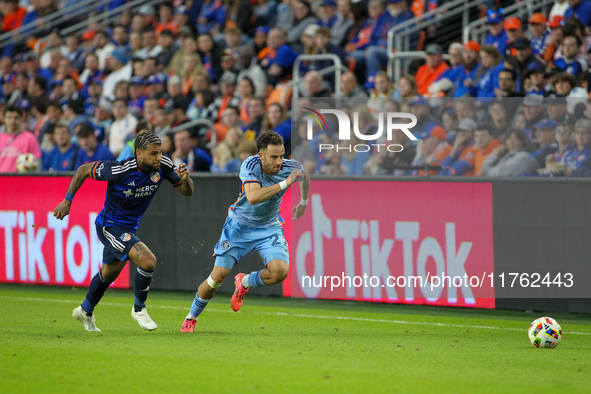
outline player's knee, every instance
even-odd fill
[[[157,261],[156,257],[152,254],[150,253],[149,255],[145,256],[141,264],[142,268],[148,271],[155,271],[155,270],[157,266]]]
[[[276,264],[270,269],[269,269],[273,280],[276,283],[280,282],[286,279],[289,273],[289,265],[285,263],[281,263],[283,264]]]

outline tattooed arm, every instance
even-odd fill
[[[85,179],[91,176],[93,166],[95,165],[95,162],[91,163],[88,163],[80,166],[76,172],[69,186],[68,191],[69,194],[74,195],[82,185],[84,183]],[[61,220],[70,213],[71,202],[65,199],[54,209],[54,217],[55,217]]]

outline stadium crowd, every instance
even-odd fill
[[[151,132],[163,140],[163,149],[177,164],[186,163],[192,171],[237,172],[243,160],[256,152],[255,138],[265,129],[275,130],[286,140],[286,154],[302,162],[310,172],[323,174],[446,175],[506,176],[537,175],[591,176],[591,105],[588,101],[591,0],[557,0],[548,14],[535,13],[527,20],[505,15],[490,4],[486,13],[488,34],[483,41],[440,43],[430,27],[422,38],[413,38],[414,48],[426,51],[425,62],[395,84],[384,70],[387,63],[387,31],[444,3],[415,0],[318,0],[311,2],[304,0],[202,0],[144,5],[135,12],[123,11],[113,25],[92,24],[82,35],[60,36],[60,29],[82,17],[68,18],[68,13],[50,30],[38,29],[23,41],[17,38],[2,49],[0,60],[0,172],[17,172],[17,159],[27,152],[40,159],[42,171],[71,171],[90,161],[126,158],[134,154],[133,142],[138,133]],[[338,141],[334,121],[325,130],[313,124],[314,138],[307,140],[308,118],[303,109],[312,104],[314,108],[337,108],[350,114],[358,112],[361,133],[374,134],[380,112],[411,112],[419,119],[412,132],[420,139],[417,145],[401,132],[395,132],[392,141],[404,147],[399,153],[373,148],[363,153],[351,148],[360,140]],[[72,1],[33,0],[1,0],[0,9],[2,33],[7,33],[76,3]],[[325,60],[300,62],[301,96],[291,107],[292,68],[300,54],[335,54],[350,71],[341,73],[339,90],[335,87],[335,73],[319,73],[333,63]],[[126,2],[121,0],[96,2],[112,10]],[[329,152],[319,152],[320,143],[340,146]],[[405,165],[424,166],[424,169],[404,169]],[[281,101],[282,94],[288,97],[285,108]]]

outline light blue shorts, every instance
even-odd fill
[[[289,264],[288,244],[284,236],[283,227],[277,226],[262,228],[253,227],[242,224],[228,217],[223,227],[221,235],[214,249],[215,265],[230,269],[244,256],[252,250],[257,250],[265,265],[265,266],[271,261],[277,259],[281,260]]]

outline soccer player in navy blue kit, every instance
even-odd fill
[[[242,305],[245,294],[250,287],[261,287],[282,282],[289,274],[289,261],[288,246],[281,226],[283,222],[280,213],[280,206],[283,194],[293,184],[299,180],[302,199],[300,203],[292,209],[293,221],[299,218],[305,213],[310,187],[310,178],[304,167],[297,161],[284,159],[285,150],[283,137],[273,131],[264,131],[257,139],[258,154],[250,157],[242,163],[240,172],[241,190],[237,201],[231,206],[219,240],[214,249],[215,265],[210,275],[199,287],[190,311],[182,325],[181,332],[193,332],[197,319],[236,263],[251,250],[257,250],[265,265],[264,269],[247,274],[241,273],[235,276],[235,291],[231,301],[232,309],[237,312]]]
[[[135,139],[135,155],[122,161],[99,161],[82,165],[77,171],[72,180],[65,198],[54,210],[54,216],[60,220],[69,214],[74,195],[87,178],[108,182],[105,206],[96,219],[97,234],[104,247],[102,268],[92,279],[84,302],[73,311],[73,317],[82,322],[86,331],[101,331],[96,326],[93,311],[109,286],[118,276],[129,259],[138,266],[134,280],[134,304],[130,314],[145,330],[155,330],[158,326],[148,315],[145,305],[152,276],[157,264],[157,258],[135,234],[142,217],[162,182],[166,178],[183,196],[190,197],[194,189],[186,164],[182,164],[176,169],[171,159],[163,153],[161,140],[152,133],[142,133]]]

